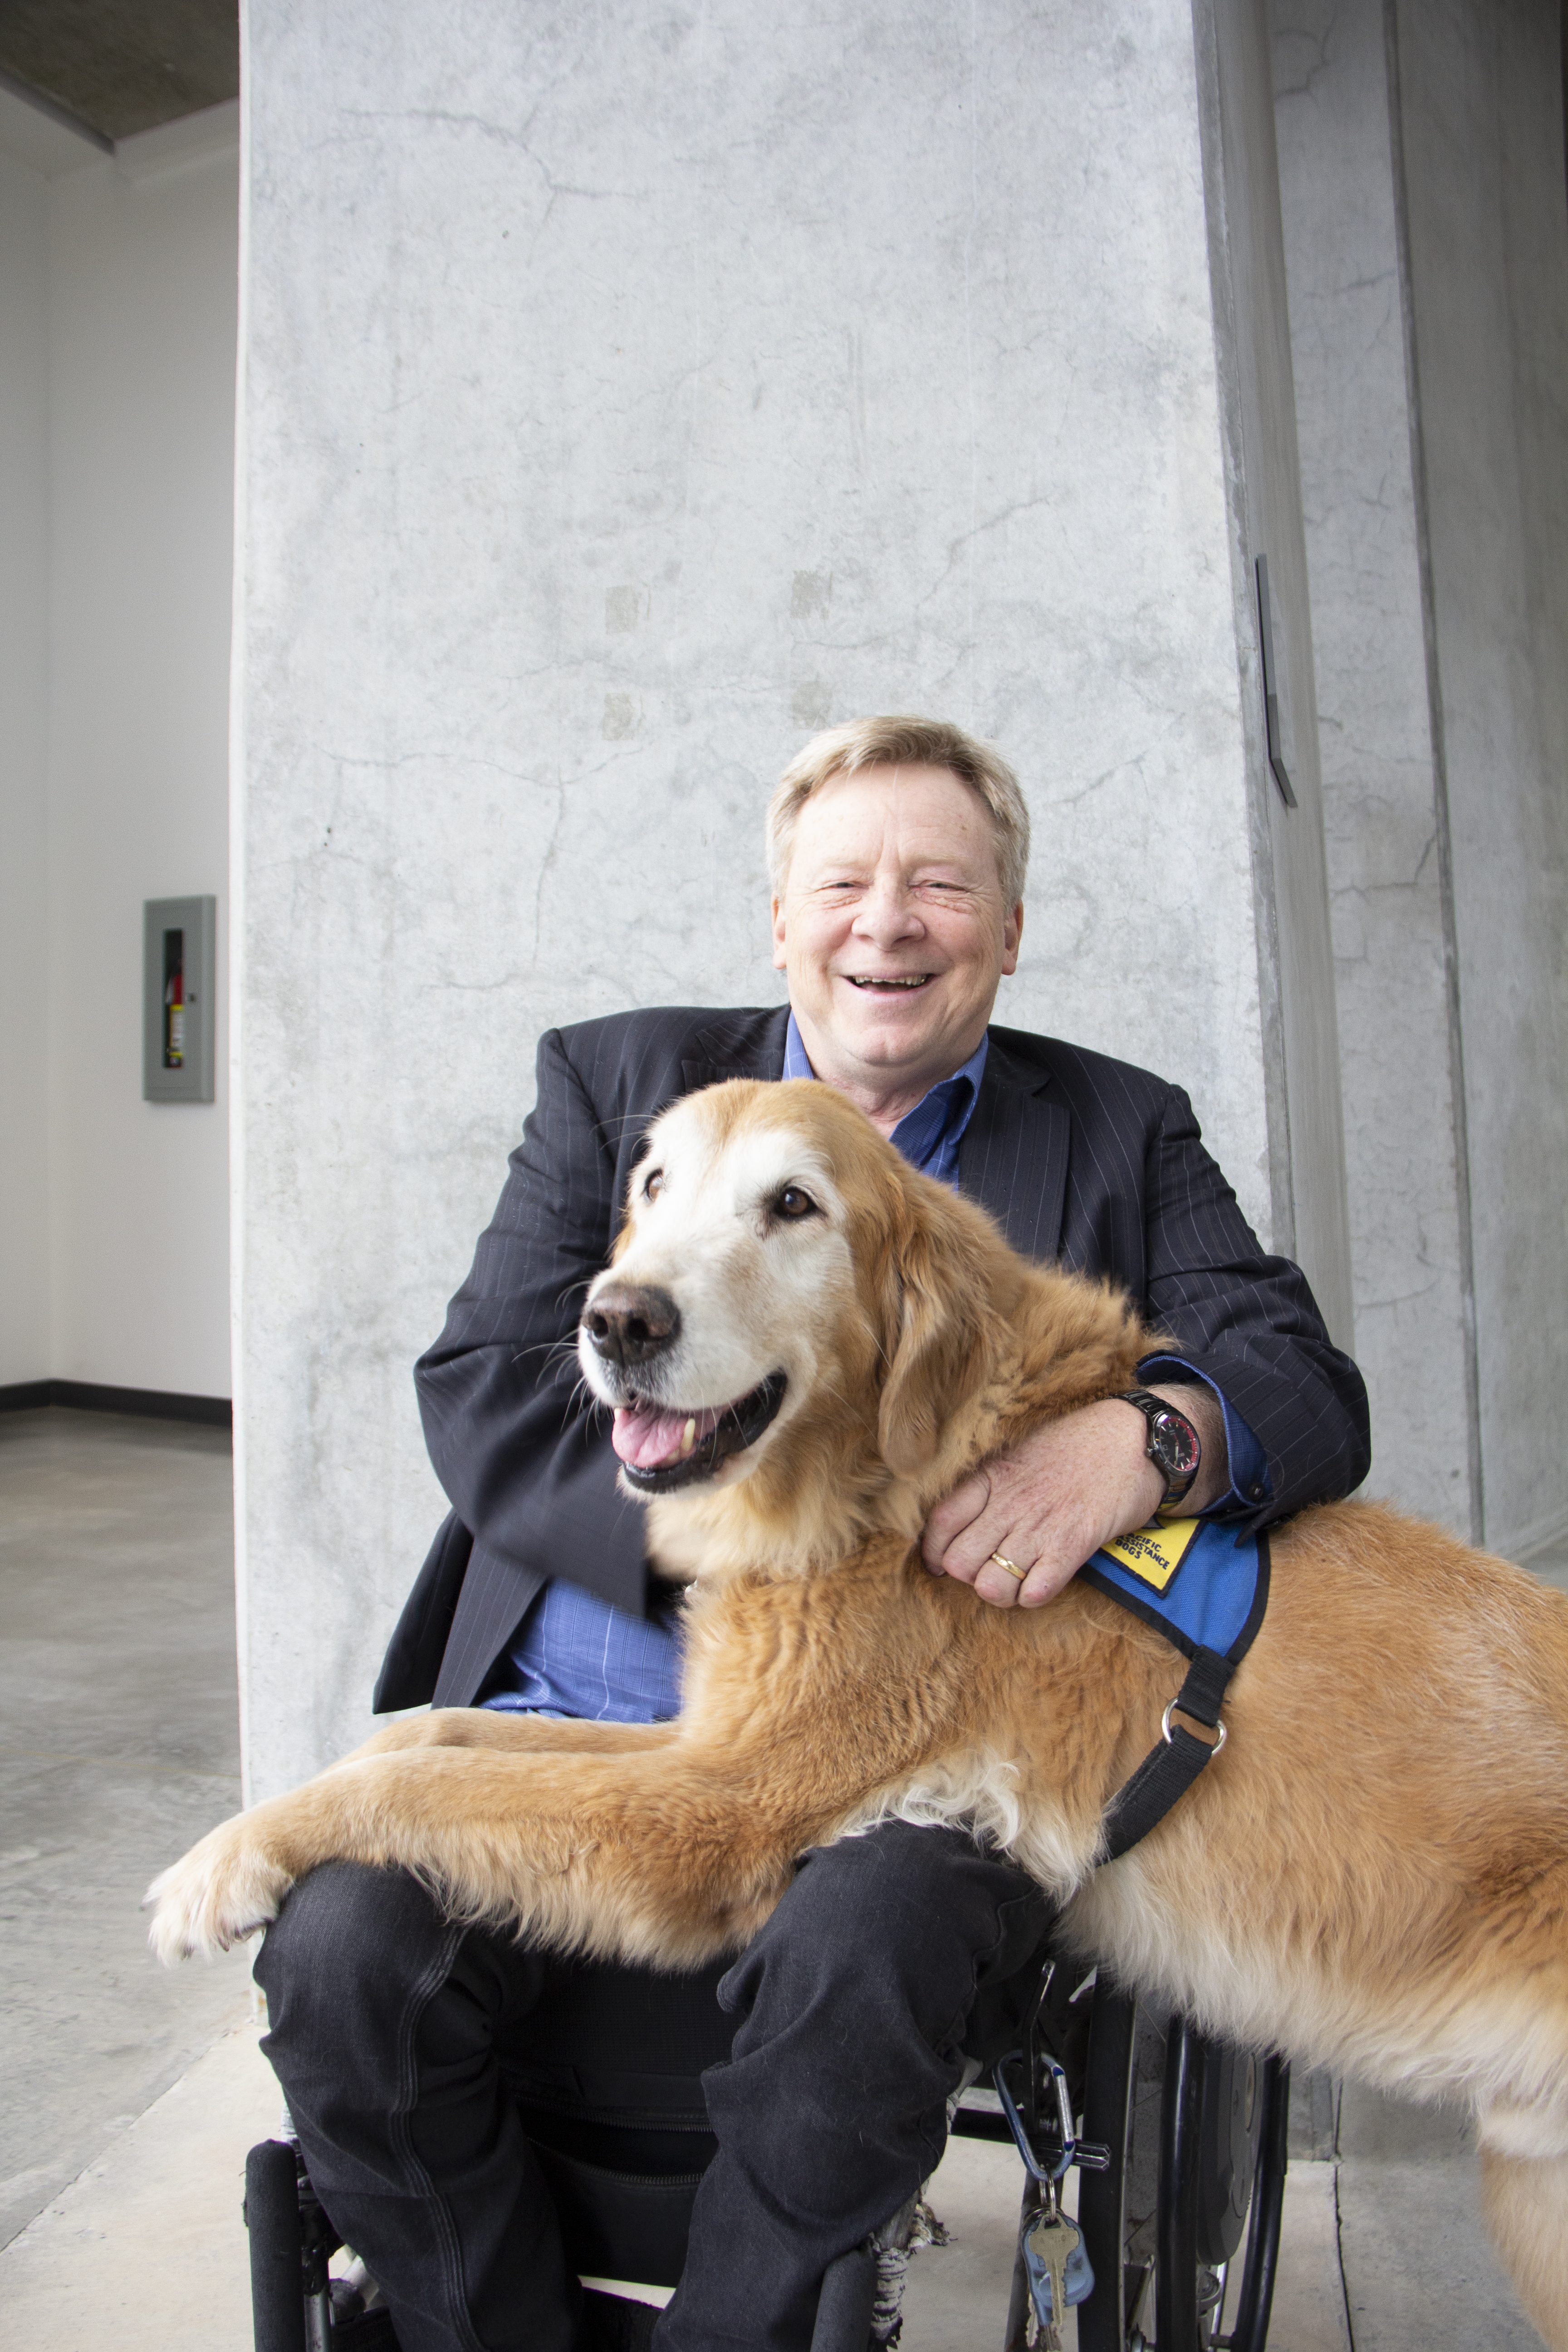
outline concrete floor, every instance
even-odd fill
[[[246,1961],[172,1975],[152,1960],[138,1905],[151,1876],[239,1802],[229,1440],[223,1432],[133,1418],[55,1410],[0,1416],[0,2062],[7,2089],[0,2108],[0,2244],[5,2243],[161,2095],[248,2006]]]
[[[42,2352],[244,2352],[252,2344],[247,2242],[240,2216],[247,2147],[276,2130],[280,2109],[276,2082],[257,2047],[261,2027],[248,2021],[220,2035],[181,2078],[132,2122],[106,2139],[88,2167],[0,2252],[0,2337]]]
[[[217,1432],[55,1410],[0,1418],[0,1773],[5,1823],[0,1846],[0,2049],[9,2096],[0,2106],[0,2294],[7,2337],[56,2352],[85,2352],[109,2339],[122,2352],[199,2352],[248,2342],[247,2247],[237,2211],[246,2147],[275,2126],[277,2089],[257,2049],[246,1958],[165,1974],[150,1960],[138,1904],[149,1877],[238,1801],[228,1444]],[[1491,2352],[1540,2352],[1491,2259],[1478,2221],[1475,2155],[1461,2125],[1313,2078],[1297,2085],[1282,2257],[1270,2352],[1415,2352],[1484,2340]],[[970,2352],[1001,2341],[1020,2177],[1010,2151],[955,2142],[931,2191],[953,2242],[916,2256],[908,2292],[904,2352]],[[1568,1591],[1568,1550],[1531,1567]]]

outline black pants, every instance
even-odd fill
[[[1023,1874],[957,1831],[892,1824],[809,1854],[770,1921],[721,1982],[720,2000],[737,2021],[731,2057],[702,2076],[717,2153],[698,2194],[686,2275],[656,2335],[657,2352],[806,2352],[826,2267],[894,2214],[940,2159],[965,2031],[978,1994],[1016,1975],[1049,1926],[1048,1902]],[[552,2204],[503,2080],[508,2063],[527,2054],[531,2014],[560,1963],[503,1936],[453,1926],[406,1874],[339,1863],[315,1871],[291,1892],[256,1962],[272,2027],[264,2045],[284,2087],[314,2185],[335,2225],[382,2284],[405,2352],[571,2352],[579,2293],[563,2260]]]

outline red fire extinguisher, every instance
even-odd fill
[[[183,933],[165,932],[165,968],[163,1065],[165,1069],[177,1070],[184,1066],[184,1002],[183,974]]]

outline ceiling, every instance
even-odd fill
[[[95,134],[99,142],[117,141],[237,98],[239,85],[238,0],[0,0],[0,81]]]

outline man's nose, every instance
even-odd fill
[[[645,1362],[667,1350],[679,1335],[680,1315],[674,1300],[667,1292],[654,1287],[614,1281],[599,1291],[584,1312],[583,1324],[598,1356],[622,1367]]]
[[[854,928],[863,936],[888,946],[919,932],[922,927],[916,903],[901,881],[885,877],[879,877],[863,898]]]

